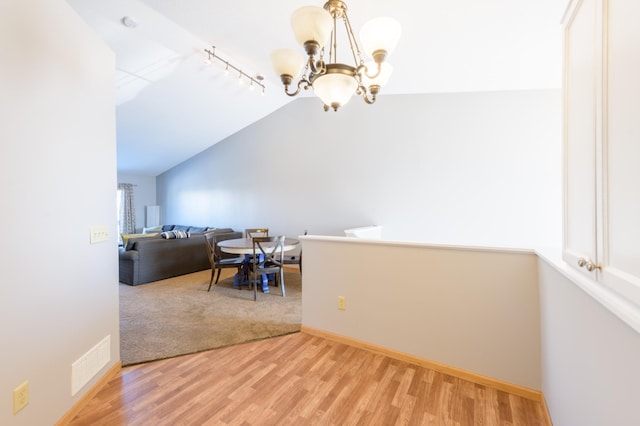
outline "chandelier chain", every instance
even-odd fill
[[[352,27],[347,14],[344,14],[343,19],[344,20],[347,33],[347,37],[349,41],[350,45],[350,49],[353,55],[354,63],[360,65],[364,63],[360,49],[355,37]]]
[[[333,29],[331,34],[331,38],[330,42],[331,42],[330,48],[329,61],[330,63],[334,63],[337,62],[337,25],[335,16],[334,14],[333,25]]]

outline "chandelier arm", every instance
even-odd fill
[[[368,104],[374,104],[376,100],[376,95],[374,94],[372,94],[371,98],[368,97],[367,92],[368,91],[364,91],[362,96],[363,96],[364,101]]]
[[[307,66],[308,69],[310,69],[312,74],[315,75],[321,75],[326,73],[326,69],[325,62],[321,59],[317,60],[319,61],[314,61],[313,57],[310,57]]]
[[[326,73],[327,70],[326,65],[324,59],[325,50],[323,46],[320,52],[320,57],[316,63],[315,65],[317,70],[313,73],[317,75],[322,75]]]
[[[304,43],[304,47],[308,57],[306,61],[304,71],[304,75],[309,69],[312,75],[315,74],[324,74],[326,71],[324,60],[324,47],[320,48],[319,42],[311,40]],[[316,57],[319,52],[319,57],[316,62]]]
[[[312,56],[310,56],[307,64],[307,68],[310,69],[313,74],[317,73],[317,68],[314,60]]]
[[[300,88],[300,84],[298,84],[297,89],[295,92],[290,93],[288,90],[289,86],[285,86],[284,89],[285,94],[291,97],[298,95],[301,89]]]
[[[305,77],[303,77],[298,83],[295,92],[289,92],[289,85],[285,85],[284,88],[285,93],[289,96],[293,97],[299,94],[301,90],[302,89],[307,90],[310,86],[310,81]],[[303,88],[303,84],[305,85]]]
[[[310,56],[308,61],[304,68],[302,77],[298,84],[298,93],[302,84],[305,83],[304,89],[306,90],[311,87],[311,83],[317,75],[321,75],[326,73],[326,67],[321,55],[321,58],[317,62],[313,60],[313,56]],[[307,79],[307,73],[309,70],[309,76]],[[323,48],[322,53],[325,52]]]
[[[373,79],[377,78],[380,74],[382,70],[382,65],[379,61],[379,63],[377,63],[377,71],[374,75],[369,75],[368,69],[366,65],[362,64],[358,67],[357,72],[360,73],[364,74],[367,78],[372,79]]]
[[[376,102],[377,96],[380,90],[380,86],[376,85],[369,86],[369,88],[365,87],[364,83],[360,83],[355,94],[362,95],[363,100],[368,104],[373,104]]]

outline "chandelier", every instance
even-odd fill
[[[311,87],[324,104],[325,112],[331,108],[335,111],[350,100],[354,94],[361,96],[366,103],[373,104],[380,90],[387,82],[393,69],[385,60],[395,47],[401,34],[400,24],[392,18],[376,18],[366,23],[361,29],[360,36],[365,53],[373,60],[365,63],[348,17],[346,4],[340,0],[328,0],[322,8],[315,6],[305,6],[295,10],[291,17],[291,23],[297,42],[302,45],[308,57],[306,58],[294,49],[280,49],[271,53],[271,61],[284,86],[285,93],[290,96],[297,96],[302,89],[306,90]],[[353,58],[353,64],[337,62],[337,24],[338,20],[343,20],[346,31],[346,36]],[[295,89],[291,89],[294,78],[302,71],[302,75]],[[325,46],[328,42],[329,46],[328,58],[325,62]]]

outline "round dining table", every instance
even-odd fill
[[[233,239],[218,241],[217,244],[223,252],[234,254],[241,254],[245,255],[245,264],[242,277],[237,274],[234,277],[234,286],[248,285],[249,283],[248,279],[242,278],[247,276],[248,265],[251,261],[251,257],[253,254],[253,242],[252,238],[240,238],[236,239]],[[283,249],[285,251],[295,250],[299,244],[299,240],[291,238],[285,238]],[[262,274],[262,289],[263,293],[270,293],[267,274]],[[269,243],[263,243],[262,246],[268,249]]]
[[[217,244],[223,252],[234,254],[253,254],[253,243],[252,238],[239,238],[237,239],[232,239],[220,241]],[[285,251],[295,250],[299,244],[299,240],[291,238],[285,238],[283,249]],[[263,247],[267,248],[270,243],[262,243]]]

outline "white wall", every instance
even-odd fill
[[[539,263],[541,317],[543,392],[555,426],[640,425],[640,411],[637,406],[640,399],[640,334],[589,295],[545,260],[541,259]]]
[[[122,173],[118,172],[117,176],[118,180],[118,183],[129,183],[134,185],[134,206],[136,213],[136,232],[142,232],[142,229],[146,226],[145,222],[146,214],[146,206],[152,205],[156,205],[156,176],[145,176]]]
[[[163,207],[165,222],[200,225],[244,227],[265,226],[288,235],[301,235],[306,228],[311,234],[342,235],[344,229],[365,225],[383,225],[383,238],[453,244],[514,247],[559,246],[561,234],[560,159],[560,90],[383,96],[370,107],[356,98],[338,112],[324,112],[316,98],[299,99],[158,177],[158,203]]]
[[[536,390],[541,390],[539,310],[536,255],[532,252],[506,251],[437,246],[335,237],[303,236],[304,267],[303,274],[302,325],[348,337]],[[337,310],[338,295],[346,298],[346,310]]]
[[[332,237],[302,237],[304,259],[302,325],[344,336],[542,391],[555,426],[640,425],[640,412],[637,407],[640,396],[640,334],[629,324],[636,324],[640,314],[634,308],[618,305],[612,295],[597,287],[588,291],[604,292],[600,297],[606,307],[583,289],[593,285],[561,261],[559,251],[554,256],[486,249],[471,249]],[[347,309],[343,311],[337,309],[337,296],[345,296]]]
[[[116,165],[114,83],[115,57],[62,0],[9,0],[0,2],[0,175],[3,207],[0,211],[0,220],[4,225],[1,261],[0,298],[1,349],[0,354],[0,425],[52,425],[65,414],[93,382],[71,397],[71,364],[107,336],[111,336],[110,362],[97,376],[102,375],[119,360],[118,285],[116,238]],[[26,380],[30,381],[30,403],[14,417],[12,409],[12,390]],[[89,245],[91,225],[106,225],[111,235],[109,242]]]

